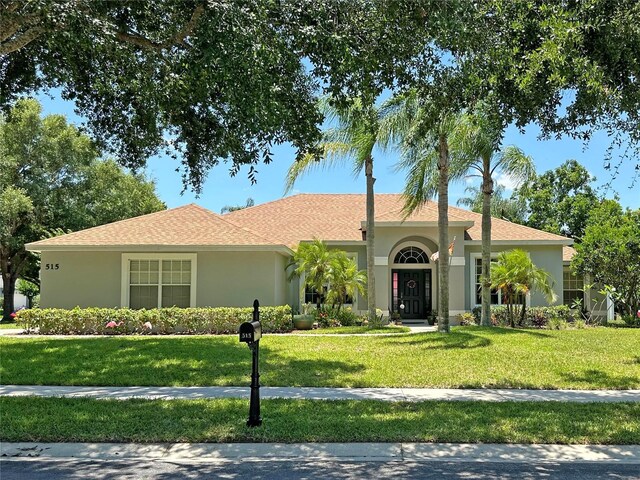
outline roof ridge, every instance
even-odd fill
[[[498,217],[492,216],[490,217],[494,220],[508,224],[516,227],[523,228],[537,232],[542,232],[549,235],[552,235],[558,238],[567,239],[571,238],[566,236],[557,234],[525,225],[514,222]],[[482,216],[482,214],[478,212],[457,207],[451,207],[457,210],[462,211],[468,214],[471,214],[475,216]]]
[[[246,227],[237,224],[224,217],[224,215],[217,215],[217,220],[220,220],[234,227],[249,233],[256,237],[265,241],[270,245],[281,245],[283,244],[276,243],[260,234]]]
[[[549,235],[552,235],[560,239],[572,239],[566,236],[557,234],[525,225],[519,224],[511,221],[496,217],[492,216],[492,220],[496,220],[500,222],[507,223],[514,226],[531,230],[538,232],[542,232]],[[474,213],[478,214],[477,212],[473,212]]]
[[[172,208],[168,208],[154,212],[138,215],[137,216],[119,220],[71,232],[66,233],[62,235],[58,235],[54,237],[45,238],[29,243],[34,243],[34,244],[54,238],[73,235],[87,232],[100,230],[120,224],[124,224],[138,220],[143,217],[153,217],[189,207],[195,206],[210,213],[214,213],[205,208],[193,203],[182,205],[182,206]]]

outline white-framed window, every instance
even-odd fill
[[[481,301],[482,288],[481,284],[482,266],[482,257],[476,257],[474,263],[475,267],[474,274],[475,272],[474,281],[474,290],[473,290],[475,297],[474,301],[476,305],[481,305],[482,299]],[[491,305],[502,305],[502,292],[497,289],[491,289]],[[492,258],[492,263],[495,262]]]
[[[471,276],[471,286],[473,295],[472,302],[475,306],[481,306],[481,298],[482,288],[480,279],[482,274],[482,260],[481,253],[471,253],[471,260],[472,269]],[[503,297],[502,292],[498,289],[491,289],[491,305],[503,305]],[[497,254],[491,254],[491,262],[494,263],[497,261]],[[527,293],[525,300],[527,307],[531,301]],[[522,304],[523,298],[517,298],[516,303]]]
[[[584,280],[582,276],[573,274],[569,266],[565,266],[563,269],[563,304],[565,305],[572,306],[576,300],[580,300],[584,308],[585,305],[584,284]]]
[[[121,300],[122,306],[136,309],[149,308],[179,307],[183,308],[196,306],[196,254],[122,254],[122,273]]]

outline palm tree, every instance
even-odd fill
[[[308,286],[314,289],[317,293],[317,308],[319,309],[323,299],[324,286],[327,284],[333,261],[332,251],[328,249],[327,245],[320,240],[316,239],[309,243],[300,243],[294,253],[291,264],[296,266],[291,275],[305,276],[305,280],[301,288]]]
[[[405,218],[437,194],[438,198],[439,261],[438,274],[438,331],[449,332],[449,256],[448,213],[448,186],[452,171],[450,143],[458,122],[458,116],[445,111],[434,112],[433,106],[425,103],[414,90],[404,95],[396,97],[385,104],[383,130],[388,132],[389,140],[399,144],[401,159],[396,168],[407,171],[407,182],[403,193]]]
[[[333,250],[333,256],[331,260],[331,266],[328,279],[329,287],[327,297],[327,301],[331,303],[334,308],[337,306],[337,311],[339,311],[342,305],[346,303],[348,297],[355,298],[357,293],[364,295],[366,291],[367,279],[366,271],[359,269],[354,259],[348,257],[345,251]]]
[[[526,252],[520,249],[515,249],[510,251],[501,252],[498,256],[498,261],[491,265],[491,287],[497,288],[501,291],[507,306],[507,311],[511,327],[515,327],[515,309],[518,302],[522,303],[520,314],[520,326],[524,322],[526,310],[526,295],[532,291],[540,291],[549,303],[554,303],[557,297],[553,289],[553,282],[549,273],[543,269],[534,265]]]
[[[499,184],[494,186],[491,202],[491,217],[498,218],[515,223],[524,224],[524,214],[526,209],[524,203],[518,198],[511,196],[507,198],[505,187]],[[466,197],[462,197],[457,200],[457,205],[465,207],[474,212],[478,213],[482,213],[484,195],[481,186],[474,185],[470,185],[465,188]]]
[[[321,100],[321,108],[327,120],[337,125],[325,131],[320,146],[323,155],[319,161],[313,154],[305,155],[291,166],[286,177],[286,192],[290,191],[299,178],[317,168],[326,168],[352,161],[354,174],[358,174],[364,169],[366,180],[366,239],[367,261],[367,300],[369,325],[375,326],[377,321],[376,308],[374,267],[375,244],[374,221],[374,200],[373,150],[376,145],[386,147],[386,137],[381,127],[380,107],[357,98],[352,100],[347,106],[334,106],[328,98]]]
[[[499,145],[502,134],[502,128],[500,122],[492,121],[486,110],[479,108],[472,114],[463,115],[455,133],[457,137],[455,141],[459,147],[456,153],[459,157],[457,163],[458,173],[468,170],[477,172],[468,176],[481,178],[482,204],[482,225],[481,229],[482,247],[481,294],[481,326],[491,326],[491,282],[490,275],[491,253],[491,205],[494,192],[494,176],[500,173],[508,175],[518,184],[532,178],[535,174],[535,168],[532,159],[524,154],[519,148],[511,145],[499,151]]]

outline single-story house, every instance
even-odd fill
[[[250,306],[257,297],[263,306],[289,304],[296,308],[315,299],[315,292],[300,288],[301,279],[290,279],[286,268],[297,244],[319,238],[334,248],[342,249],[355,259],[361,269],[366,269],[365,194],[300,194],[221,215],[192,204],[27,244],[27,250],[41,252],[41,307],[120,307],[143,308],[174,306]],[[437,307],[438,285],[437,264],[431,256],[438,251],[437,204],[432,201],[404,220],[401,195],[395,194],[377,194],[375,198],[375,265],[377,306],[385,312],[399,312],[405,319],[424,319]],[[535,264],[551,273],[559,302],[569,303],[581,294],[582,282],[569,274],[568,265],[572,252],[571,239],[494,218],[492,226],[492,251],[496,256],[500,251],[517,248],[526,250]],[[449,238],[455,239],[450,265],[450,310],[452,323],[460,312],[469,311],[480,303],[479,280],[481,265],[481,215],[464,209],[449,207]],[[353,310],[366,312],[366,297],[352,298]],[[532,293],[526,300],[532,306],[548,304],[540,294]],[[502,303],[501,294],[497,292],[491,297],[494,304]]]

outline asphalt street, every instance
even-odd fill
[[[591,462],[569,463],[452,462],[434,461],[425,462],[393,461],[378,462],[374,461],[346,462],[326,461],[263,461],[241,462],[235,461],[201,462],[132,460],[128,459],[117,460],[17,459],[0,462],[0,478],[4,480],[115,479],[147,479],[162,480],[207,478],[276,480],[311,479],[483,479],[544,479],[583,480],[595,479],[640,480],[640,465],[615,463]]]

